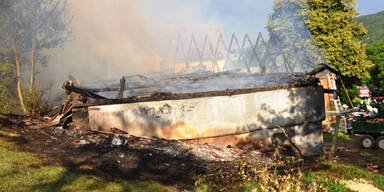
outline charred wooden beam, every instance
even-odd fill
[[[252,81],[256,78],[279,78],[284,77],[293,79],[293,77],[299,78],[303,76],[303,73],[282,74],[251,74],[234,71],[226,71],[228,72],[214,73],[196,73],[190,74],[183,76],[174,76],[176,75],[160,77],[152,79],[144,78],[140,77],[140,79],[132,79],[132,77],[125,77],[125,81],[130,83],[125,85],[125,91],[130,91],[140,89],[156,88],[161,89],[166,87],[171,88],[178,90],[183,87],[188,90],[193,90],[193,87],[199,87],[200,83],[202,86],[208,80],[221,78],[220,84],[232,84],[235,78],[243,80],[249,80],[249,84],[257,84],[257,81]],[[116,92],[120,90],[119,87],[122,85],[114,84],[106,88],[99,88],[79,87],[95,93],[100,92]],[[222,88],[218,87],[220,89],[226,89]],[[173,91],[171,90],[165,90],[168,91]]]
[[[119,91],[117,97],[117,99],[119,99],[123,98],[125,88],[125,84],[126,82],[125,81],[125,77],[121,77],[123,78],[120,80],[120,86]]]
[[[142,76],[128,76],[121,79],[119,84],[113,84],[106,88],[96,88],[76,87],[70,84],[72,90],[76,91],[87,97],[98,99],[107,99],[95,93],[102,92],[116,92],[116,99],[122,99],[125,91],[126,91],[127,96],[148,96],[154,93],[159,92],[185,93],[190,92],[206,92],[213,91],[217,89],[221,90],[228,89],[245,89],[263,87],[272,87],[284,85],[304,85],[311,81],[314,75],[326,69],[328,67],[320,65],[320,67],[306,74],[302,73],[258,74],[251,74],[234,71],[230,71],[219,73],[195,73],[182,76],[168,75],[170,76],[146,78]],[[239,84],[234,84],[234,82],[242,82]]]
[[[114,92],[119,91],[119,88],[116,87],[116,88],[109,87],[105,88],[90,88],[82,87],[80,88],[85,89],[91,92],[97,93],[98,92]]]
[[[68,91],[77,93],[86,97],[91,98],[98,100],[103,100],[108,99],[104,97],[94,93],[86,89],[84,89],[77,87],[73,86],[70,82],[65,82],[62,86],[62,88]]]
[[[324,89],[324,93],[333,94],[335,94],[337,90],[329,89]]]
[[[319,64],[319,67],[318,67],[311,71],[306,74],[309,75],[315,75],[324,71],[327,70],[337,75],[338,76],[343,77],[343,75],[339,72],[334,69],[328,65],[326,64]]]
[[[192,93],[177,93],[179,94],[171,93],[164,93],[158,92],[153,94],[149,96],[132,96],[127,98],[117,99],[98,100],[89,102],[84,106],[110,105],[113,104],[131,103],[144,102],[158,101],[165,100],[176,100],[196,98],[207,97],[226,96],[230,96],[250,93],[282,89],[287,89],[300,87],[313,86],[317,86],[319,80],[315,78],[302,82],[298,82],[287,85],[268,87],[264,87],[245,89],[230,89],[215,91],[200,92]]]
[[[93,88],[79,87],[79,88],[88,90],[89,91],[94,93],[103,92],[115,92],[120,91],[120,88]],[[131,86],[125,87],[124,91],[125,90],[129,90],[140,89],[147,88],[156,87],[156,85],[147,85],[143,86]]]

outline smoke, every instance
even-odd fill
[[[69,0],[69,14],[74,16],[70,27],[73,33],[71,41],[67,42],[62,50],[54,50],[51,54],[49,67],[44,69],[46,74],[54,74],[54,81],[62,82],[70,74],[80,79],[89,80],[117,79],[122,76],[160,68],[159,64],[144,60],[151,57],[155,54],[156,59],[163,61],[161,65],[168,65],[164,62],[170,54],[177,38],[172,27],[179,26],[200,26],[216,24],[222,26],[224,33],[229,34],[233,32],[253,32],[255,38],[258,31],[264,31],[267,14],[272,8],[272,0],[255,1],[247,0],[236,1],[222,0],[160,0],[107,0]],[[168,66],[161,66],[162,69]]]
[[[211,41],[214,45],[219,34],[223,33],[228,42],[232,33],[236,33],[241,38],[246,32],[255,43],[259,32],[263,33],[265,37],[269,37],[265,27],[269,16],[272,12],[273,0],[240,0],[236,1],[230,0],[108,0],[68,0],[69,6],[69,14],[74,16],[70,27],[73,31],[71,40],[65,43],[63,49],[57,49],[50,52],[50,59],[48,67],[40,69],[47,75],[42,76],[59,92],[63,92],[59,88],[61,84],[70,74],[84,82],[106,82],[111,79],[117,80],[123,76],[155,70],[171,70],[173,66],[173,60],[178,35],[183,34],[186,42],[191,34],[195,34],[201,44],[205,35],[212,35]],[[276,56],[278,62],[282,63],[283,57]]]
[[[72,40],[66,43],[63,50],[56,50],[52,58],[52,63],[56,64],[52,69],[58,69],[62,73],[71,73],[76,77],[82,79],[96,79],[117,78],[127,73],[135,72],[137,63],[141,56],[139,54],[142,48],[154,40],[149,33],[142,9],[135,1],[131,1],[111,0],[107,1],[101,0],[84,0],[80,1],[74,0],[69,0],[70,6],[70,14],[74,16],[71,26],[73,33]]]

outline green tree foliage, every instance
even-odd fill
[[[71,21],[72,17],[68,17],[66,13],[67,5],[66,0],[52,0],[48,1],[44,0],[20,1],[23,5],[24,11],[26,12],[31,16],[24,19],[25,26],[24,27],[27,32],[27,45],[30,49],[30,63],[31,67],[30,72],[30,85],[29,83],[30,92],[33,92],[36,69],[36,64],[46,65],[47,61],[47,55],[42,54],[43,49],[50,49],[62,46],[64,42],[68,40],[71,32],[68,28]]]
[[[372,89],[374,87],[379,89],[381,91],[379,92],[384,92],[384,41],[380,41],[372,44],[367,48],[367,54],[369,58],[375,65],[370,71],[371,77],[372,78],[368,80],[369,85]]]
[[[338,93],[342,102],[350,107],[352,107],[349,101],[348,97],[346,93],[347,90],[349,96],[350,97],[352,102],[354,106],[357,106],[362,100],[359,96],[359,92],[358,85],[356,84],[351,84],[350,83],[349,88],[346,89],[346,91],[344,90],[342,86],[339,86],[338,88],[339,92]]]
[[[367,41],[369,44],[374,42],[377,41],[383,41],[384,39],[384,11],[382,11],[375,14],[360,16],[356,18],[356,20],[358,23],[362,23],[367,30],[368,30],[369,38]]]
[[[22,90],[21,73],[21,60],[23,59],[23,55],[28,52],[28,48],[25,42],[27,31],[23,29],[24,24],[23,19],[28,16],[25,13],[22,8],[22,4],[18,1],[13,1],[7,0],[1,8],[0,13],[0,19],[2,26],[0,32],[0,52],[7,57],[11,58],[16,68],[16,84],[19,101],[21,107],[24,113],[27,112],[25,107]]]
[[[8,58],[9,63],[14,63],[16,75],[15,74],[17,95],[19,102],[24,114],[36,114],[33,110],[36,108],[38,99],[36,97],[41,95],[38,90],[35,90],[34,83],[37,64],[43,65],[47,63],[47,50],[59,47],[68,39],[70,32],[67,28],[72,18],[66,15],[66,0],[0,0],[0,24],[4,27],[0,27],[0,53]],[[25,89],[26,85],[25,80],[27,79],[26,74],[29,74],[29,88],[27,92]]]
[[[288,70],[286,71],[300,71],[304,72],[312,69],[314,64],[324,63],[325,61],[316,43],[312,37],[305,22],[308,18],[308,14],[310,7],[306,0],[275,0],[273,11],[268,20],[268,23],[266,27],[270,35],[270,50],[271,56],[270,60],[280,57],[280,61],[272,61],[272,63],[279,63],[283,62]]]
[[[268,22],[267,28],[270,33],[273,32],[281,45],[279,47],[290,47],[293,45],[297,47],[304,46],[306,50],[316,50],[307,46],[308,42],[313,38],[317,45],[320,46],[326,60],[330,64],[344,75],[361,79],[369,77],[368,69],[374,65],[368,59],[365,50],[366,45],[362,44],[362,39],[367,37],[367,32],[362,25],[353,20],[358,14],[354,9],[355,0],[275,0],[274,10]],[[317,56],[313,56],[315,52],[311,51],[310,56],[315,59],[314,62],[318,61]],[[309,56],[303,55],[304,59]],[[309,30],[311,35],[307,34]]]
[[[365,51],[366,45],[362,43],[362,38],[367,38],[367,31],[362,24],[358,24],[354,19],[359,13],[354,10],[355,0],[344,0],[340,1],[330,0],[311,0],[311,11],[309,15],[310,21],[307,22],[310,30],[319,46],[324,47],[325,56],[328,62],[344,75],[361,79],[369,76],[368,69],[374,66],[367,58]]]
[[[14,113],[16,112],[15,101],[13,98],[15,97],[14,90],[14,88],[16,84],[15,79],[16,81],[15,74],[15,69],[14,65],[10,63],[7,57],[7,54],[3,47],[0,46],[0,114],[9,114]],[[6,0],[0,0],[0,10],[5,6]],[[0,22],[0,31],[7,27],[3,25],[3,21],[1,19]]]
[[[16,83],[15,78],[15,69],[14,65],[6,61],[1,61],[0,66],[0,113],[3,114],[8,114],[15,113],[16,111],[15,104],[15,100],[13,99],[15,96],[15,90],[14,88]]]

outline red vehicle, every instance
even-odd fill
[[[374,88],[372,89],[371,90],[371,95],[372,101],[379,103],[383,102],[384,98],[384,93],[380,91],[379,90],[378,88]]]

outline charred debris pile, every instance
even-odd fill
[[[80,106],[89,106],[169,100],[174,100],[205,97],[228,96],[247,93],[255,90],[264,91],[280,88],[289,88],[318,85],[319,81],[314,75],[328,68],[325,64],[309,73],[288,74],[283,73],[267,75],[242,73],[237,71],[218,73],[203,72],[186,75],[176,75],[152,74],[151,76],[135,75],[122,78],[118,84],[111,83],[108,87],[97,87],[97,85],[82,85],[78,80],[73,78],[66,81],[62,87],[67,92],[67,100],[59,107],[54,114],[47,118],[48,122],[36,125],[31,128],[51,130],[48,133],[58,136],[65,137],[76,145],[91,147],[96,147],[118,151],[111,160],[120,171],[133,171],[130,166],[134,160],[132,154],[138,154],[147,161],[155,161],[156,166],[152,166],[154,171],[168,170],[175,163],[182,166],[176,173],[191,170],[202,172],[212,167],[212,162],[233,162],[241,159],[262,165],[273,165],[276,155],[280,157],[287,156],[293,156],[297,159],[301,159],[302,154],[292,141],[285,145],[263,147],[255,145],[251,148],[240,148],[233,146],[220,146],[206,143],[202,144],[191,140],[186,141],[178,140],[168,140],[160,138],[138,137],[118,128],[111,128],[106,131],[100,131],[83,128],[78,130],[73,124],[73,111]],[[286,139],[290,140],[288,134]]]

